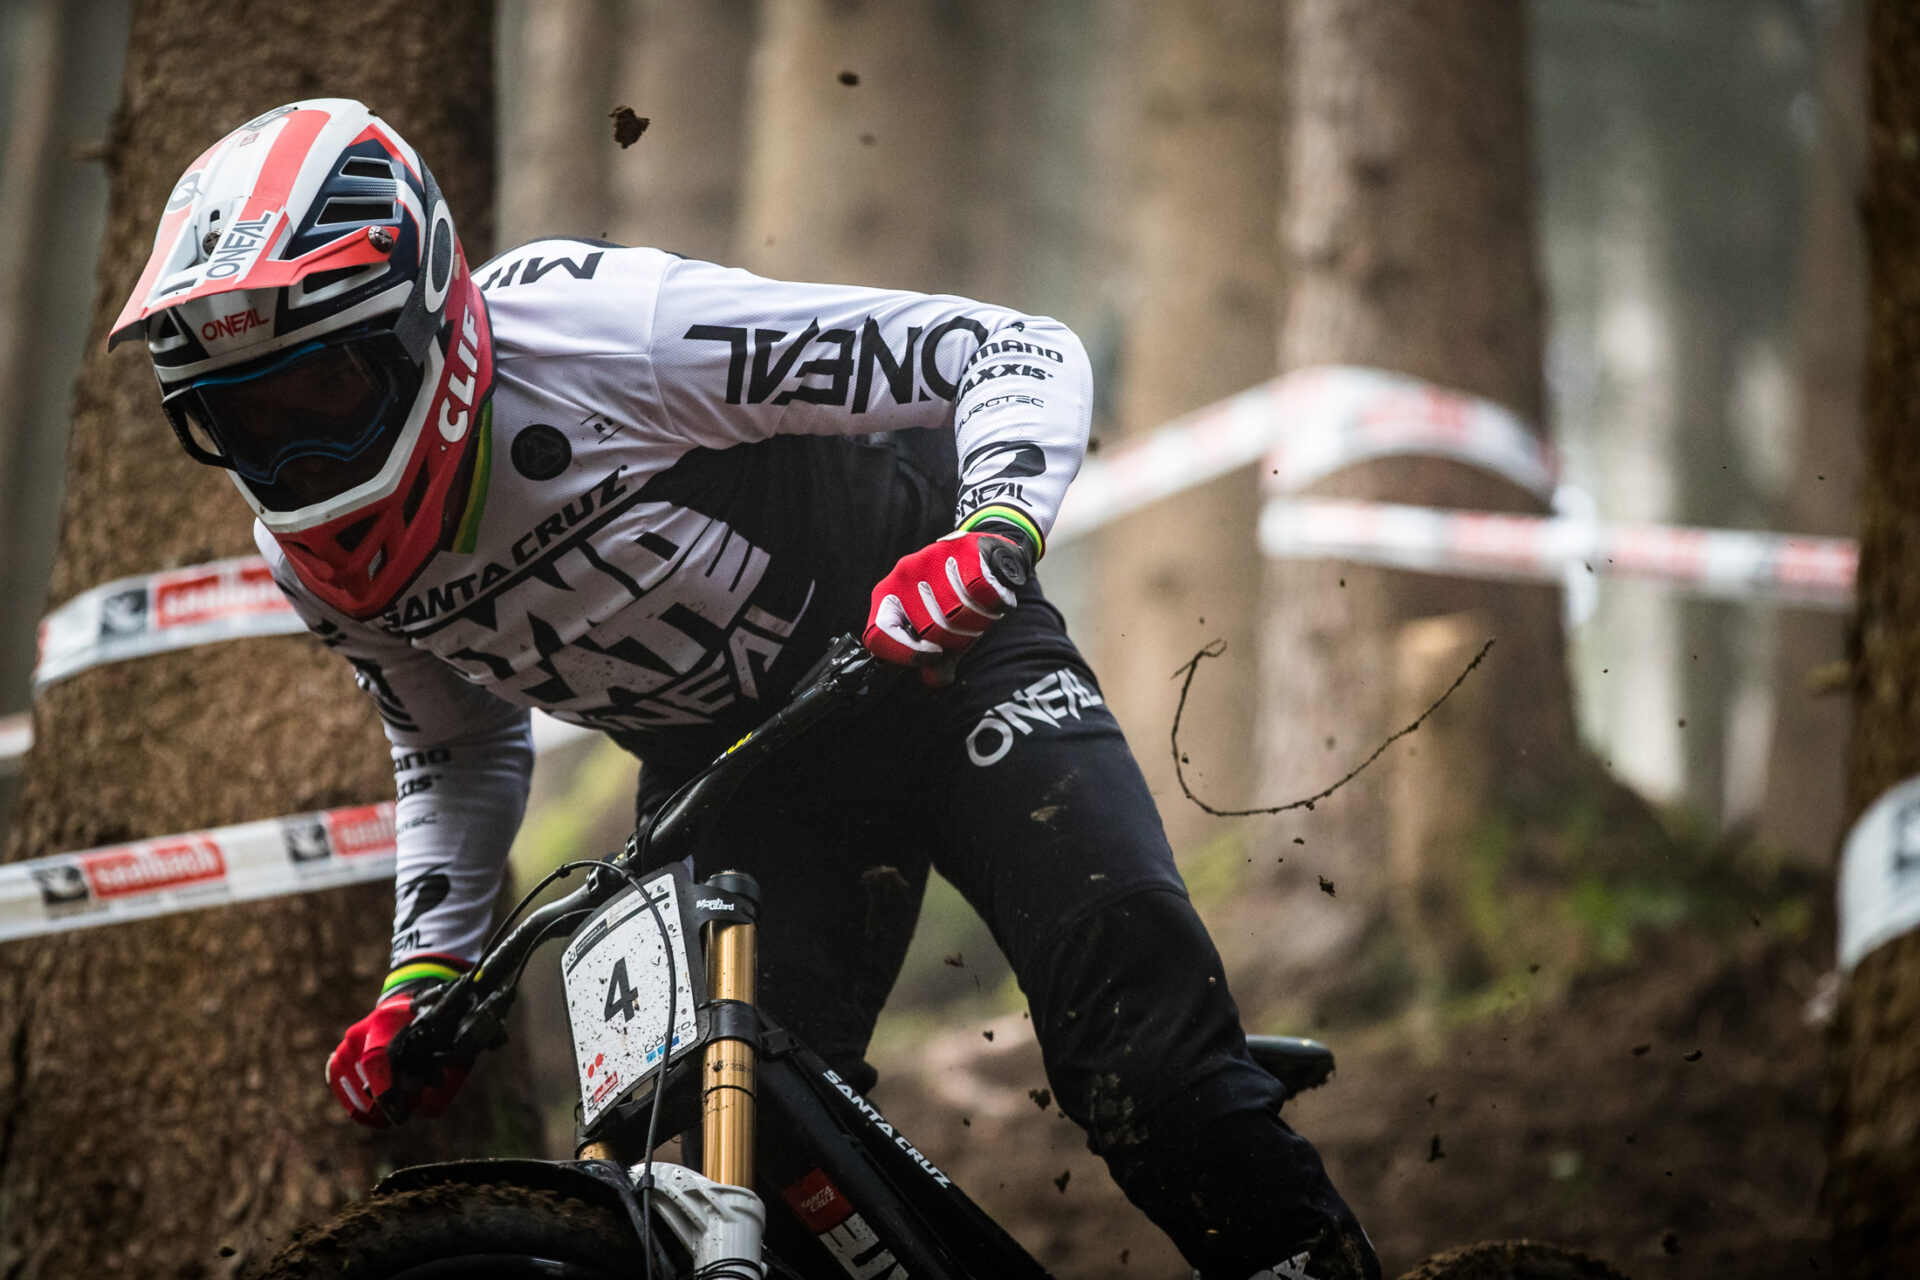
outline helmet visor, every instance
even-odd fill
[[[234,470],[268,510],[293,511],[330,499],[373,478],[385,465],[420,386],[420,371],[390,333],[305,344],[255,367],[203,377],[166,396],[163,402],[194,456]]]

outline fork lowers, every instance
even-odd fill
[[[755,1107],[755,1046],[750,1040],[727,1037],[710,1042],[704,1052],[702,1087],[703,1127],[703,1174],[715,1182],[745,1187],[752,1187]],[[706,950],[710,998],[750,1008],[754,997],[756,962],[756,927],[753,923],[717,922],[710,924]]]

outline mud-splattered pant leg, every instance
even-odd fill
[[[926,760],[926,783],[946,796],[933,862],[987,920],[1028,997],[1052,1089],[1128,1197],[1164,1230],[1201,1274],[1243,1280],[1307,1254],[1302,1270],[1277,1269],[1273,1274],[1344,1280],[1379,1276],[1377,1260],[1311,1144],[1281,1121],[1282,1085],[1251,1060],[1216,949],[1186,896],[1148,788],[1086,665],[1044,600],[1030,600],[977,645],[944,712],[943,742]]]

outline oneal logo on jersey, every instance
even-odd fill
[[[267,230],[273,219],[273,214],[264,214],[254,220],[234,222],[224,234],[213,253],[204,274],[208,280],[228,279],[241,274],[247,269],[265,243]]]
[[[847,407],[853,413],[865,413],[874,394],[876,373],[884,381],[886,393],[898,404],[931,399],[953,400],[959,389],[940,370],[941,345],[954,335],[971,334],[976,342],[984,342],[988,332],[982,323],[962,314],[925,330],[915,326],[889,339],[872,317],[866,317],[857,335],[851,328],[821,331],[816,320],[789,341],[788,331],[713,325],[692,325],[683,336],[690,341],[728,344],[727,404],[784,404],[796,402]]]
[[[1056,727],[1069,717],[1080,720],[1082,707],[1103,706],[1103,698],[1070,669],[1063,668],[1019,690],[1011,699],[1001,701],[971,730],[966,743],[969,758],[976,766],[987,767],[997,763],[1011,751],[1017,736],[1032,734],[1035,726]]]
[[[438,426],[441,436],[450,443],[459,441],[467,433],[475,391],[475,376],[478,370],[477,327],[473,311],[470,307],[463,316],[460,342],[456,352],[457,360],[468,371],[463,375],[456,371],[450,374],[447,381],[448,397],[442,399],[439,410]],[[457,400],[462,407],[455,411],[453,404]]]
[[[511,575],[515,569],[535,559],[541,551],[629,490],[616,469],[578,499],[569,502],[514,541],[511,547],[512,567],[491,561],[481,569],[409,596],[388,609],[382,619],[391,628],[421,623],[474,602],[475,597]]]

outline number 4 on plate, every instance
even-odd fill
[[[625,1022],[631,1022],[636,1014],[637,995],[630,983],[624,956],[616,962],[609,979],[604,1012],[605,1021],[610,1023],[620,1014]]]

